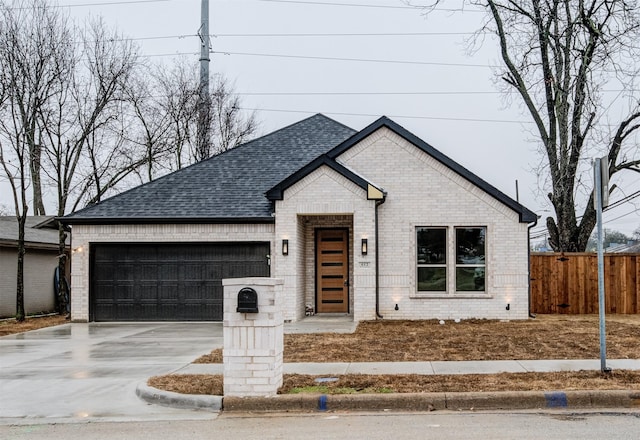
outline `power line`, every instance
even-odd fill
[[[626,196],[621,199],[614,202],[609,205],[604,211],[605,212],[609,211],[609,210],[620,206],[624,203],[637,198],[640,197],[640,189]],[[530,239],[539,238],[548,235],[549,233],[545,226],[544,228],[536,231],[531,231],[532,234],[538,234],[536,235],[532,235]],[[619,219],[627,216],[639,211],[640,208],[636,208],[635,210],[619,216],[612,219],[605,219],[607,223],[615,221]],[[580,220],[583,216],[578,216],[575,220]]]
[[[50,7],[57,7],[61,8],[66,7],[70,8],[75,7],[105,6],[118,5],[129,4],[152,3],[169,2],[173,0],[123,0],[121,1],[115,1],[92,3],[75,4],[61,5],[50,5]],[[26,8],[15,8],[18,9],[29,9],[25,7]]]
[[[529,124],[534,123],[530,121],[506,120],[493,119],[471,118],[456,118],[442,117],[426,116],[404,115],[395,115],[389,114],[388,117],[396,119],[418,119],[431,120],[454,121],[477,122],[506,123]],[[253,111],[290,113],[315,114],[319,112],[317,111],[293,110],[279,109],[257,108],[238,107],[242,110]],[[327,115],[366,117],[379,117],[379,114],[356,113],[340,112],[320,112]]]
[[[475,67],[490,68],[501,67],[487,64],[450,63],[436,62],[401,60],[366,59],[362,58],[351,58],[331,57],[313,56],[297,55],[275,54],[240,52],[218,51],[210,51],[214,54],[225,55],[254,56],[277,58],[300,59],[339,61],[364,62],[375,63],[401,64],[406,65],[426,65],[437,66],[460,67]]]
[[[607,211],[620,205],[623,203],[636,198],[640,197],[640,190],[637,191],[626,196],[619,200],[608,205],[605,209],[605,211]]]
[[[379,5],[369,4],[356,4],[333,2],[310,1],[292,0],[257,0],[260,1],[270,3],[277,3],[298,4],[320,6],[345,6],[349,7],[372,8],[395,9],[416,9],[416,7],[410,6]]]
[[[415,32],[411,33],[405,32],[401,32],[397,33],[272,33],[250,34],[212,34],[209,36],[214,38],[221,37],[261,37],[259,38],[268,37],[350,37],[377,37],[381,36],[386,37],[403,36],[449,36],[472,35],[476,34],[478,32]]]
[[[196,56],[200,55],[196,52],[174,52],[172,53],[151,54],[141,54],[138,56],[148,58],[158,57],[173,56],[180,56],[187,55]]]
[[[606,223],[615,221],[632,214],[637,213],[640,209],[640,208],[636,208],[636,209],[632,211],[614,218],[612,219],[608,219],[607,218]]]
[[[423,8],[409,5],[405,6],[384,5],[366,4],[358,4],[334,2],[316,1],[286,0],[258,0],[264,2],[277,3],[300,4],[326,6],[340,6],[349,7],[372,8],[395,9],[410,9],[414,10],[419,9],[425,9]],[[448,12],[480,12],[484,13],[484,11],[480,10],[457,8],[430,8],[430,10]]]
[[[496,91],[419,91],[415,92],[237,92],[236,95],[245,96],[374,96],[378,95],[382,96],[399,95],[472,95],[476,94],[480,95],[495,94],[503,93]]]

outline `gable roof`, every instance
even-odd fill
[[[383,116],[359,132],[345,140],[327,153],[323,161],[316,160],[301,170],[278,184],[268,192],[268,196],[273,199],[281,199],[284,190],[321,166],[336,162],[337,157],[381,128],[386,127],[441,163],[513,210],[518,213],[520,222],[525,223],[530,223],[537,220],[537,215],[493,186],[476,175],[387,117]]]
[[[288,177],[266,192],[266,195],[269,200],[283,200],[284,190],[302,179],[313,171],[324,165],[329,167],[366,191],[372,186],[384,194],[382,189],[369,181],[352,170],[332,159],[325,154],[319,157]]]
[[[264,195],[270,188],[354,134],[354,130],[321,114],[313,116],[244,144],[226,152],[172,173],[64,217],[61,221],[71,224],[104,223],[166,223],[205,222],[209,223],[272,222],[271,203]]]

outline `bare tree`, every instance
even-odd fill
[[[171,68],[167,69],[162,66],[157,66],[153,77],[157,85],[156,92],[160,98],[160,103],[162,110],[168,117],[168,123],[169,129],[167,135],[169,162],[170,169],[180,169],[189,164],[197,157],[196,134],[197,127],[195,122],[199,116],[198,107],[199,91],[197,84],[198,79],[195,75],[196,70],[187,68],[186,60],[179,60]]]
[[[212,95],[211,110],[212,115],[211,119],[212,127],[210,131],[212,135],[212,141],[214,148],[214,154],[219,154],[233,148],[249,140],[256,131],[258,127],[257,119],[255,113],[253,112],[245,116],[241,109],[241,102],[238,96],[234,93],[234,89],[224,77],[218,76],[215,83],[214,90]]]
[[[155,83],[155,93],[160,107],[167,116],[168,130],[166,134],[167,151],[172,158],[171,163],[173,169],[179,169],[186,165],[206,159],[235,147],[251,138],[256,132],[258,128],[257,118],[254,112],[247,115],[242,111],[240,98],[235,94],[234,89],[225,78],[216,75],[206,118],[210,125],[208,131],[210,139],[207,143],[207,153],[203,155],[202,146],[197,144],[198,118],[202,115],[199,111],[199,82],[196,66],[183,62],[177,62],[170,68],[158,67],[153,76]]]
[[[57,74],[58,93],[43,105],[39,115],[40,130],[43,134],[42,146],[48,162],[44,169],[49,179],[56,186],[57,204],[57,216],[64,216],[70,204],[76,206],[73,199],[82,199],[85,194],[77,190],[82,187],[83,178],[91,177],[93,173],[88,173],[85,151],[98,132],[105,129],[111,121],[119,117],[119,103],[125,100],[124,90],[137,61],[137,53],[130,41],[125,40],[115,32],[108,30],[103,21],[98,19],[81,29],[70,27],[56,29],[61,33],[66,32],[82,42],[78,44],[70,40],[69,49],[59,61],[64,62],[65,70]],[[66,261],[65,249],[67,233],[61,224],[59,230],[59,283],[59,292],[63,292]]]
[[[487,19],[481,31],[493,33],[498,39],[503,66],[496,72],[508,89],[514,90],[533,120],[546,162],[551,188],[548,196],[556,215],[546,219],[551,245],[555,251],[584,251],[596,221],[592,192],[584,192],[582,174],[589,170],[588,154],[607,155],[610,175],[625,169],[634,169],[640,162],[631,149],[630,145],[640,124],[640,107],[633,91],[640,45],[638,41],[640,27],[639,12],[636,2],[621,0],[467,0],[468,4],[483,8],[487,11]],[[603,97],[603,86],[614,83],[628,94],[629,100],[624,116],[614,123],[612,130],[607,130],[608,104]]]
[[[24,241],[25,225],[28,209],[28,189],[33,188],[34,211],[37,215],[44,213],[40,175],[42,151],[38,119],[43,104],[59,93],[59,76],[66,68],[64,64],[64,54],[70,42],[70,36],[61,29],[65,29],[65,18],[57,11],[50,10],[43,0],[17,0],[9,3],[0,3],[0,76],[2,87],[2,98],[0,109],[0,159],[12,190],[16,217],[19,225],[16,297],[16,318],[24,321],[24,262],[25,248]]]
[[[130,124],[133,129],[126,134],[126,139],[134,145],[134,150],[144,151],[146,178],[140,179],[149,181],[153,180],[158,168],[163,166],[168,147],[168,138],[170,130],[170,116],[163,106],[164,97],[156,96],[157,88],[155,81],[149,81],[150,75],[148,69],[140,70],[138,77],[133,78],[127,89],[127,98],[132,109],[134,122]]]

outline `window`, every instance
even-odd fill
[[[417,230],[417,285],[418,291],[427,292],[447,292],[447,232],[446,228],[435,228],[419,227]]]
[[[475,228],[456,228],[456,292],[485,291],[485,246],[486,228],[482,227]]]
[[[487,288],[485,279],[486,265],[485,259],[486,251],[486,227],[416,227],[416,284],[418,293],[435,293],[439,294],[456,293],[460,294],[485,293]],[[450,237],[448,231],[452,231],[454,236]]]

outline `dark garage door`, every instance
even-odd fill
[[[143,244],[97,244],[92,246],[91,291],[92,320],[100,321],[221,321],[223,316],[223,296],[222,279],[252,276],[270,276],[267,256],[270,252],[268,243],[239,243],[167,244],[163,243]]]

